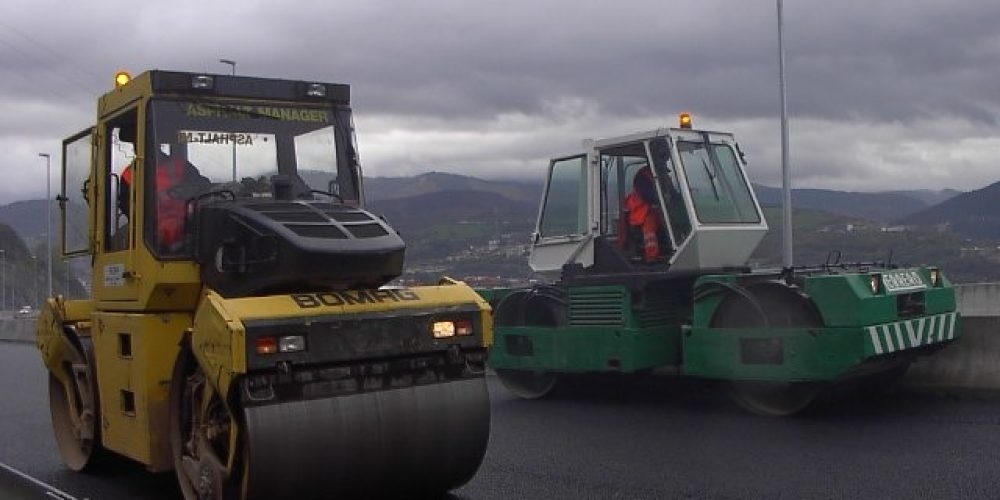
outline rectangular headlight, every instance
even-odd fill
[[[212,89],[214,85],[214,80],[212,76],[206,75],[196,75],[192,77],[191,84],[192,89]]]
[[[449,338],[455,336],[456,332],[455,322],[450,321],[439,321],[433,323],[432,330],[434,338]]]
[[[314,84],[309,84],[306,91],[306,95],[310,97],[316,97],[321,98],[326,96],[326,86],[322,84],[316,83],[312,83]]]
[[[301,335],[291,335],[280,337],[278,344],[279,351],[285,353],[304,351],[306,346],[305,337]]]

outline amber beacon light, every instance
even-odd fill
[[[680,128],[688,129],[692,128],[692,118],[690,113],[684,112],[679,114],[679,122]]]
[[[126,85],[131,80],[131,76],[128,72],[124,71],[120,71],[115,74],[114,80],[115,82],[115,87],[120,87]]]

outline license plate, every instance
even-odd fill
[[[883,275],[882,280],[886,290],[889,292],[894,292],[918,290],[927,288],[919,274],[915,271],[899,271],[897,272],[887,273]]]

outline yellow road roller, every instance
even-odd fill
[[[96,124],[62,142],[62,255],[91,259],[90,299],[49,298],[38,319],[37,344],[48,372],[52,424],[62,459],[72,471],[99,470],[111,453],[137,461],[153,472],[175,470],[185,499],[240,499],[426,496],[446,492],[470,481],[481,464],[489,438],[490,410],[484,375],[485,352],[492,335],[489,305],[463,283],[446,279],[433,286],[405,287],[386,286],[402,272],[406,244],[386,220],[365,210],[364,189],[354,133],[348,84],[154,70],[135,76],[116,74],[114,88],[98,99]]]

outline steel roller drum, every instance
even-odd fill
[[[301,499],[360,498],[400,496],[417,498],[448,491],[469,481],[479,468],[488,443],[490,420],[489,400],[484,378],[473,379],[319,399],[245,408],[249,460],[248,499],[294,498]]]

